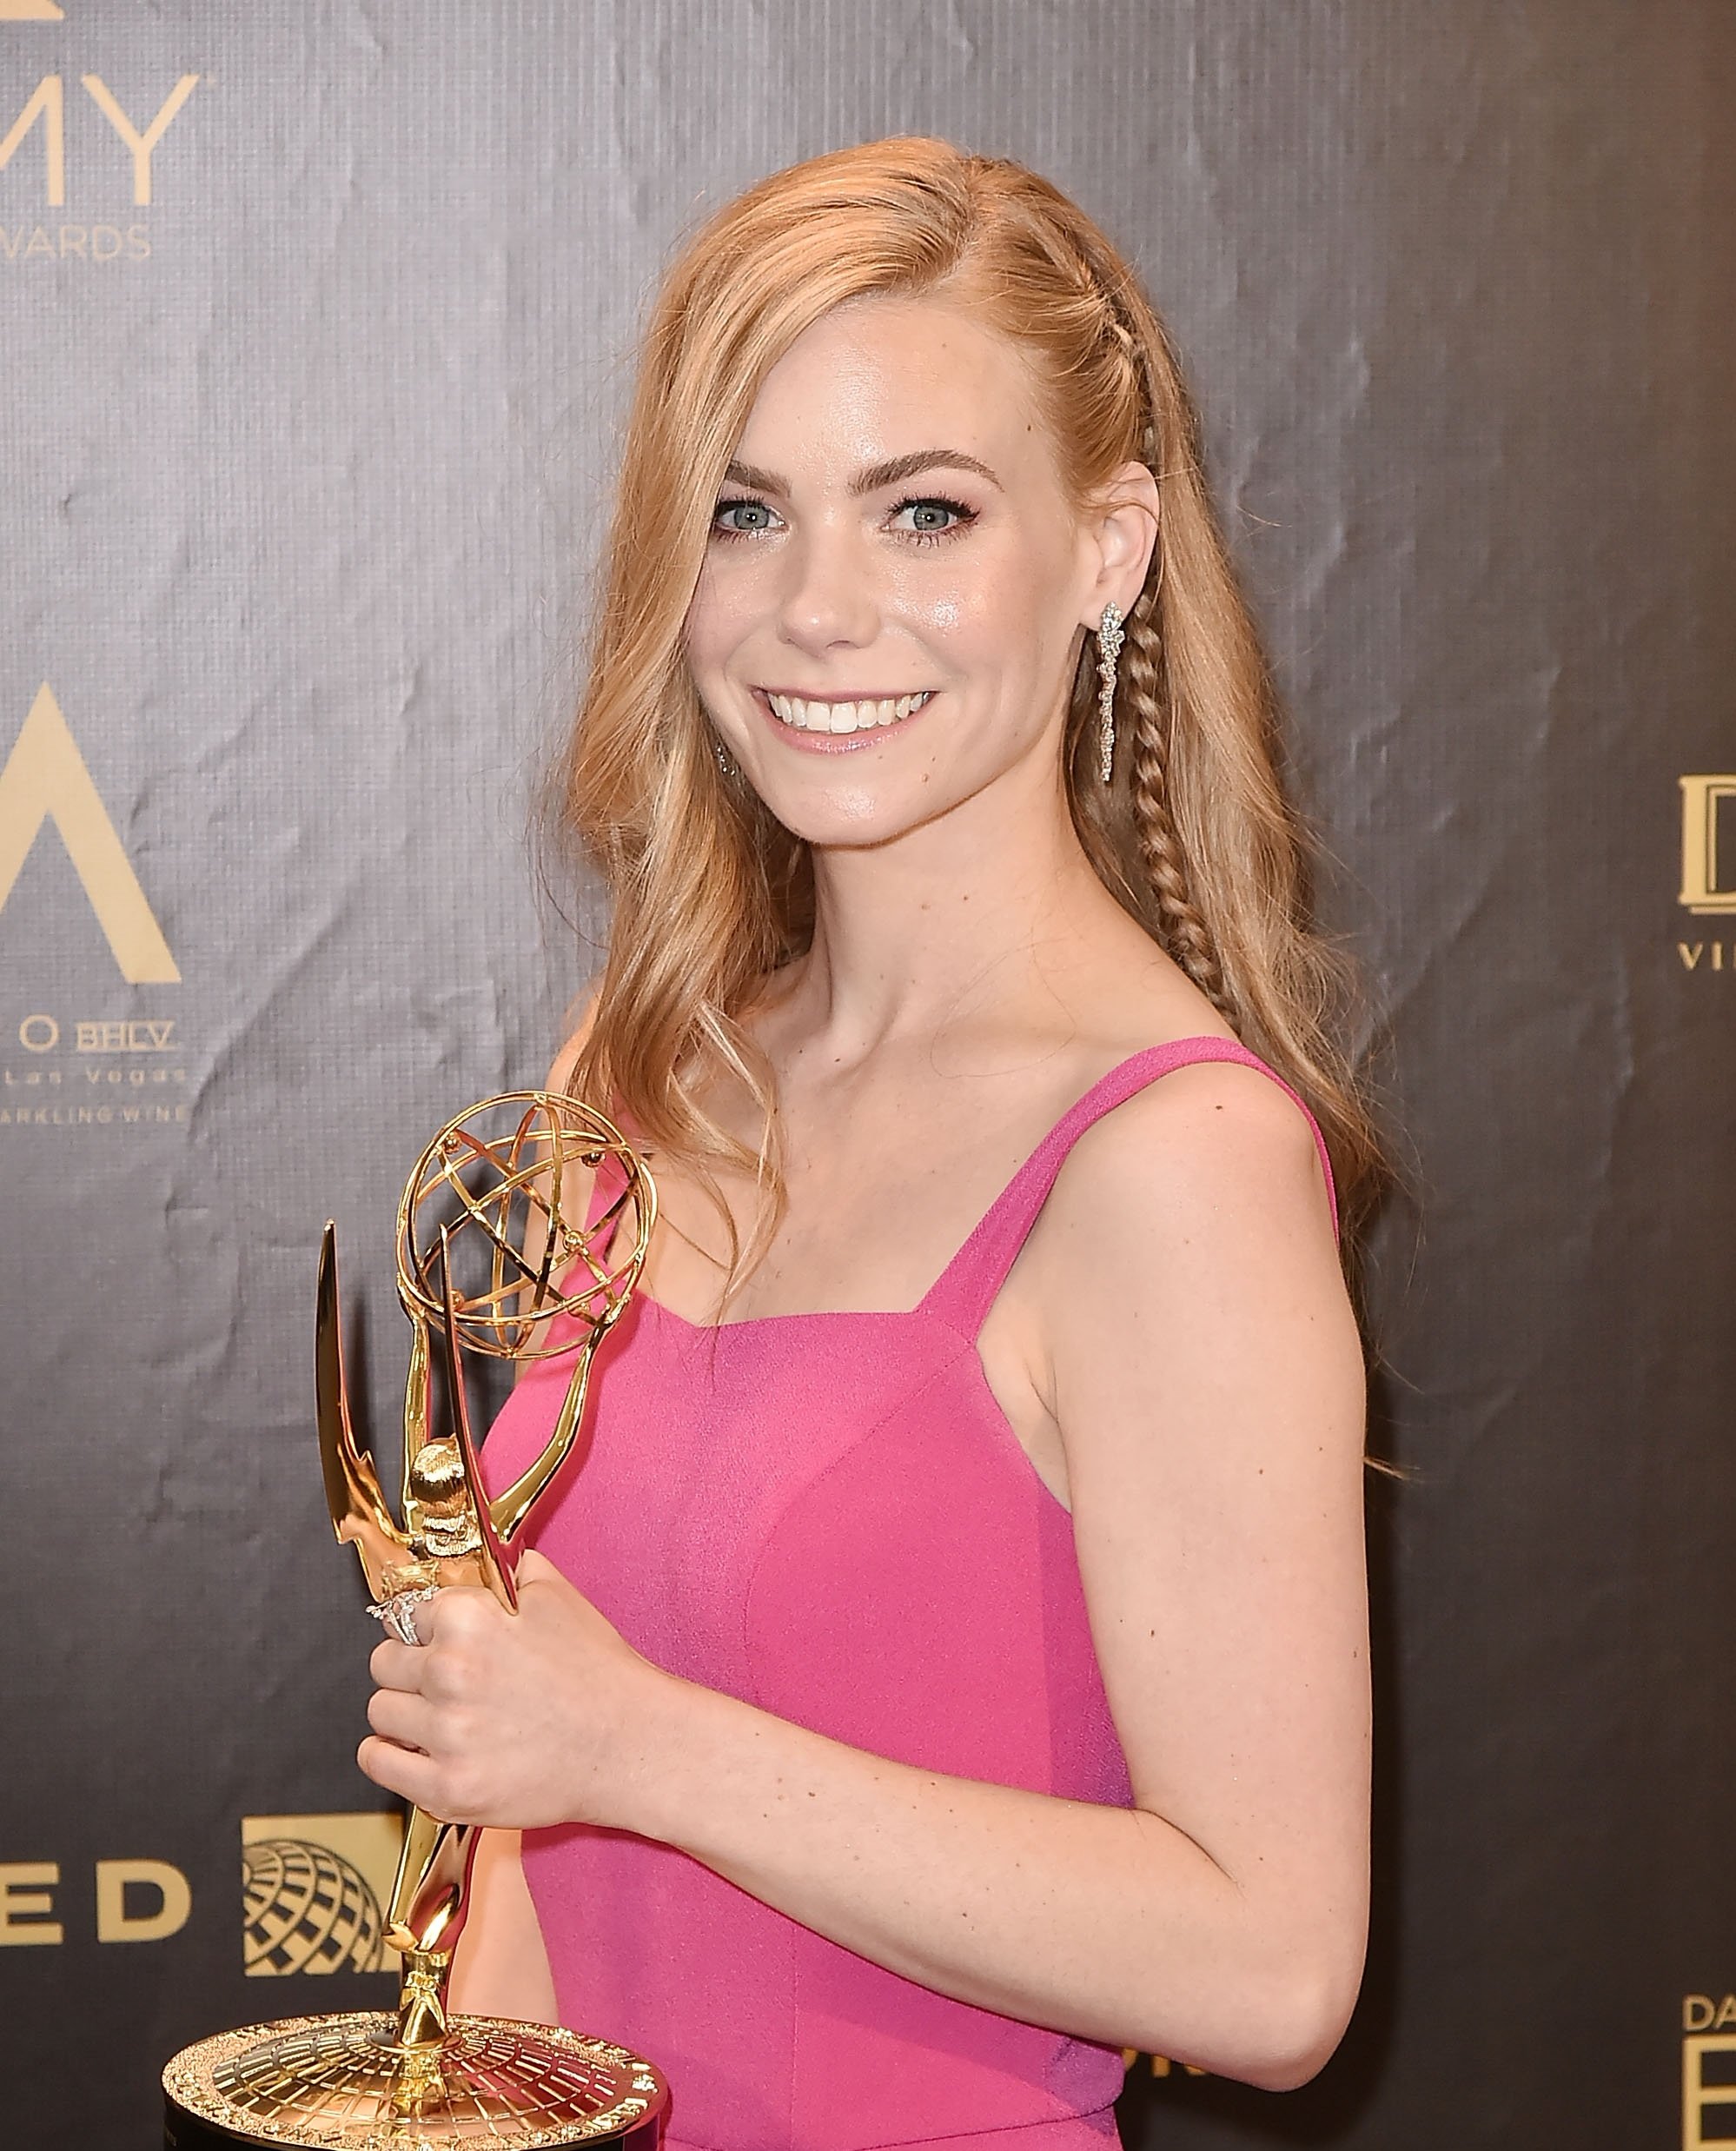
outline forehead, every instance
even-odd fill
[[[964,450],[990,465],[1004,480],[1052,474],[1052,456],[1031,366],[1016,344],[941,298],[871,295],[844,303],[808,328],[772,369],[762,385],[739,445],[743,460],[783,469],[811,458],[816,464],[863,466],[938,445]]]

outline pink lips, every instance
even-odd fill
[[[911,693],[928,693],[929,699],[920,707],[896,722],[846,734],[831,734],[805,730],[785,723],[770,707],[770,693],[806,701],[838,704],[862,701],[898,700],[900,695],[838,695],[799,694],[794,690],[753,689],[751,697],[766,723],[782,743],[799,750],[821,754],[850,753],[873,747],[891,734],[904,733],[933,706],[938,690],[906,690]]]

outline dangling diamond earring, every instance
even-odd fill
[[[1118,660],[1124,641],[1123,615],[1113,601],[1105,605],[1097,633],[1098,654],[1100,737],[1099,771],[1101,780],[1106,785],[1111,781],[1115,744],[1114,705]]]
[[[714,756],[718,768],[726,780],[735,777],[739,773],[732,757],[721,739],[713,734],[712,744]]]

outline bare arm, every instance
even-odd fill
[[[453,1963],[449,2001],[454,2010],[537,2023],[556,2024],[559,2020],[553,1975],[521,1865],[519,1832],[487,1829],[480,1834],[471,1875],[469,1913]]]
[[[588,1819],[664,1839],[827,1937],[960,1999],[1082,2035],[1154,2050],[1274,2089],[1306,2081],[1342,2036],[1361,1975],[1367,1899],[1368,1677],[1361,1516],[1362,1370],[1307,1129],[1266,1079],[1240,1069],[1186,1070],[1110,1116],[1075,1150],[1027,1253],[1032,1303],[1044,1310],[1037,1378],[1062,1430],[1092,1634],[1135,1788],[1131,1812],[941,1776],[865,1754],[647,1667],[554,1571],[530,1563],[514,1663],[500,1656],[507,1621],[480,1593],[449,1594],[436,1606],[434,1651],[382,1645],[368,1767],[385,1783],[496,1820]],[[469,1701],[487,1690],[493,1720]]]

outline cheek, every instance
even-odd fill
[[[684,644],[690,667],[698,679],[721,667],[748,631],[757,615],[751,591],[752,578],[721,561],[709,561],[703,570],[687,613],[684,628]]]
[[[1055,607],[1055,576],[1019,548],[991,553],[986,548],[957,566],[924,563],[898,576],[895,606],[904,625],[961,665],[990,661],[998,669],[1018,668],[1022,652],[1035,656]]]

